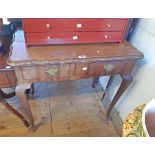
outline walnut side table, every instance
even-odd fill
[[[98,80],[98,77],[103,76],[110,75],[111,77],[107,85],[107,89],[109,88],[115,76],[119,74],[121,76],[122,80],[121,84],[112,101],[107,112],[107,117],[109,117],[110,112],[117,102],[122,95],[128,87],[132,80],[131,72],[137,60],[143,58],[143,54],[136,49],[131,45],[125,41],[119,44],[109,43],[75,45],[71,45],[39,46],[26,48],[25,43],[23,42],[15,42],[12,44],[12,48],[10,56],[8,60],[9,65],[14,68],[17,79],[16,94],[19,98],[20,102],[23,107],[24,111],[23,115],[29,123],[29,126],[32,131],[35,129],[35,125],[30,107],[27,101],[27,97],[25,91],[35,82],[55,81],[72,80],[76,80],[85,78],[94,77],[93,87]],[[104,93],[103,96],[104,99]]]

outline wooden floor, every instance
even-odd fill
[[[115,136],[119,136],[115,129],[111,121],[107,122],[105,117],[106,113],[104,109],[100,100],[102,96],[103,91],[99,85],[94,89],[91,87],[92,79],[86,79],[88,80],[70,81],[55,83],[36,83],[35,86],[36,91],[33,99],[29,97],[29,103],[31,106],[36,124],[38,127],[36,131],[32,133],[28,132],[20,120],[13,115],[8,111],[0,104],[0,136],[60,136],[67,137],[72,136],[76,137],[80,136],[92,136],[99,137],[106,136],[110,137]],[[17,97],[8,100],[14,107],[22,111]]]

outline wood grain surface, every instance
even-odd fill
[[[26,136],[26,137],[30,136],[34,137],[35,136],[39,137],[40,136],[61,136],[67,137],[71,136],[84,137],[90,136],[101,137],[105,136],[107,137],[118,136],[118,135],[111,121],[107,122],[106,119],[106,113],[104,109],[100,100],[103,92],[101,87],[98,84],[98,87],[94,88],[91,87],[92,81],[94,79],[89,79],[83,80],[60,82],[50,83],[47,82],[45,83],[36,83],[35,85],[36,91],[34,95],[34,99],[29,99],[28,101],[31,107],[33,114],[37,127],[38,127],[36,131],[32,133],[27,131],[27,130],[18,118],[13,115],[0,104],[0,136]],[[9,99],[9,103],[17,109],[17,110],[22,112],[22,108],[20,104],[17,97],[12,98],[14,99]]]

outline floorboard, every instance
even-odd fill
[[[50,137],[48,136],[55,137],[55,136],[62,137],[111,137],[118,136],[118,134],[114,127],[112,122],[106,120],[106,112],[102,105],[100,100],[102,96],[103,91],[100,85],[95,88],[91,87],[92,83],[92,79],[85,80],[69,81],[61,82],[57,82],[35,83],[35,87],[36,91],[33,97],[29,97],[28,101],[31,107],[37,128],[36,132],[28,132],[20,120],[13,115],[0,104],[0,136],[12,137],[17,136],[27,137],[31,136],[33,137],[37,136]],[[22,113],[22,107],[21,107],[17,97],[12,98],[7,101]]]

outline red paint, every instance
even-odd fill
[[[123,36],[127,23],[128,19],[112,19],[106,18],[108,19],[102,18],[58,18],[42,19],[38,18],[40,19],[23,19],[23,26],[25,33],[25,38],[27,45],[52,44],[67,44],[72,43],[70,44],[77,43],[88,43],[107,42],[119,42],[122,40]],[[79,38],[73,41],[73,36],[77,36]],[[81,27],[76,27],[78,23]],[[105,35],[109,36],[107,37],[109,38],[104,38]],[[48,36],[53,39],[47,39]]]
[[[87,19],[24,19],[24,22],[25,32],[58,32],[75,31],[123,31],[126,24],[126,20],[120,19],[89,19],[85,18]],[[81,24],[81,28],[77,28],[77,24]],[[50,26],[48,29],[45,24],[49,24]],[[108,28],[108,23],[111,26],[109,27]]]
[[[31,33],[27,33],[26,38],[27,36],[27,44],[58,44],[75,43],[89,43],[106,42],[119,42],[122,36],[122,32],[66,32],[64,33]],[[77,38],[78,39],[73,39],[73,38]],[[50,38],[52,39],[47,39]],[[108,38],[105,38],[106,37]]]

